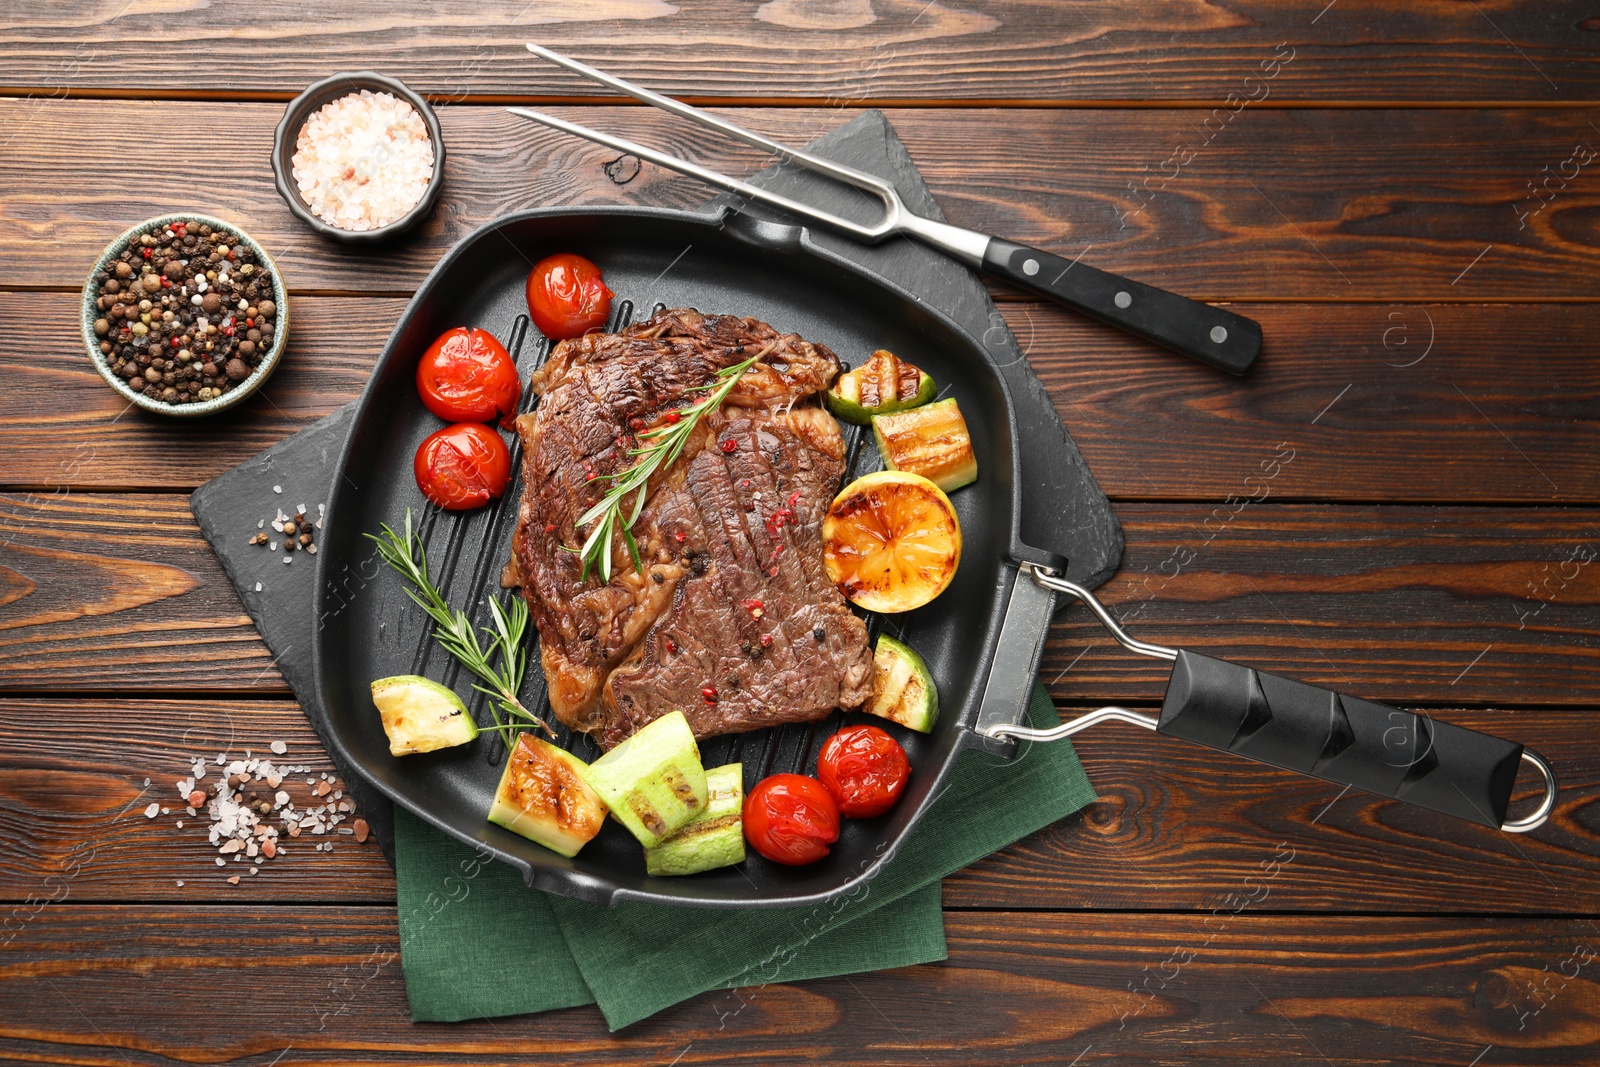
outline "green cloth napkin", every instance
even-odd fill
[[[875,879],[835,902],[813,907],[752,911],[708,910],[626,902],[610,909],[528,889],[512,869],[483,859],[472,850],[397,808],[396,844],[401,950],[413,1020],[449,1021],[597,1003],[614,1031],[698,993],[909,965],[945,958],[937,880],[1090,803],[1096,797],[1068,741],[1031,745],[1012,762],[971,751],[961,757],[946,787],[897,855]],[[1053,725],[1058,717],[1042,685],[1035,688],[1028,719],[1036,726]],[[737,1010],[743,1001],[733,994],[709,1009],[720,1014]]]

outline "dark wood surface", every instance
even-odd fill
[[[451,6],[115,3],[18,8],[0,31],[0,310],[0,1061],[39,1063],[1181,1063],[1600,1064],[1600,739],[1600,568],[1574,562],[1600,550],[1600,179],[1593,166],[1531,192],[1581,145],[1600,148],[1600,16],[1574,5],[1170,2],[1124,5],[805,0],[678,5],[649,0]],[[950,219],[1236,307],[1264,323],[1267,351],[1249,378],[1226,378],[1002,287],[994,295],[1127,529],[1125,564],[1102,594],[1137,635],[1257,665],[1526,742],[1550,757],[1564,788],[1549,825],[1517,838],[1112,724],[1076,739],[1099,801],[945,881],[947,964],[753,990],[731,1024],[718,1028],[732,994],[707,994],[613,1036],[593,1009],[446,1026],[409,1024],[397,952],[393,879],[374,844],[343,837],[228,885],[196,825],[143,817],[201,751],[285,744],[316,775],[328,762],[187,510],[190,489],[354,398],[410,291],[455,239],[499,213],[543,204],[695,204],[703,189],[650,168],[620,187],[600,167],[612,154],[509,119],[495,104],[521,99],[747,174],[764,159],[600,94],[519,51],[524,35],[705,103],[785,139],[807,140],[867,106],[885,107]],[[289,353],[264,393],[230,418],[180,426],[126,410],[83,359],[75,321],[79,286],[101,247],[130,223],[172,208],[220,213],[249,229],[280,261],[296,298]],[[298,226],[274,193],[266,158],[282,101],[327,72],[371,67],[401,76],[439,101],[450,151],[444,200],[418,236],[378,255],[326,244]],[[1151,710],[1162,697],[1161,666],[1120,652],[1078,611],[1053,628],[1042,673],[1064,716],[1112,702]],[[1256,102],[1225,110],[1273,55],[1285,56]]]
[[[1592,113],[1572,108],[1243,108],[1224,123],[1205,109],[894,109],[892,121],[951,221],[1076,258],[1090,246],[1094,264],[1208,300],[1463,301],[1600,297],[1600,262],[1595,238],[1600,198],[1592,161],[1562,188],[1560,174],[1578,142],[1600,150]],[[319,238],[296,220],[276,194],[268,159],[281,104],[61,99],[0,102],[16,179],[26,189],[0,223],[0,285],[78,287],[105,243],[129,224],[180,203],[234,220],[269,248],[295,290],[408,294],[454,241],[503,212],[536,207],[635,202],[690,208],[707,198],[704,186],[654,167],[620,186],[602,168],[617,152],[544,129],[489,105],[452,105],[439,108],[447,144],[446,195],[433,219],[412,239],[377,257]],[[583,106],[549,110],[741,175],[767,165],[761,154],[644,107]],[[852,108],[740,109],[737,120],[787,141],[803,143],[849,120]],[[129,181],[123,156],[129,130],[159,130],[180,153]],[[1526,187],[1550,177],[1545,203]]]

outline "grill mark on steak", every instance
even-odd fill
[[[523,494],[506,581],[520,581],[538,630],[552,708],[561,721],[611,747],[663,713],[682,709],[698,737],[825,717],[834,707],[857,707],[869,696],[872,660],[865,627],[825,575],[820,524],[844,470],[844,447],[838,424],[815,400],[840,370],[833,352],[754,320],[670,310],[616,334],[596,334],[561,343],[532,378],[540,407],[516,421],[524,446]],[[735,384],[720,410],[706,414],[675,464],[652,477],[646,504],[633,528],[646,571],[637,575],[619,537],[613,545],[613,579],[603,586],[596,575],[581,583],[577,518],[605,493],[605,476],[630,466],[631,435],[701,398],[718,371],[759,353],[761,359]]]

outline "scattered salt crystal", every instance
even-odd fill
[[[289,804],[291,798],[287,792],[280,790],[275,795],[274,799],[277,806],[283,807]]]
[[[285,555],[281,561],[285,564],[291,564],[293,559],[292,555]]]
[[[421,201],[434,174],[435,150],[422,117],[409,103],[390,94],[359,90],[326,104],[303,124],[297,138],[292,170],[299,192],[312,213],[340,229],[359,231],[381,228],[399,219]]]
[[[271,749],[275,754],[282,755],[286,753],[287,749],[286,743],[281,740],[276,740],[271,743]]]
[[[279,547],[279,542],[275,540],[269,542],[269,549],[274,552],[278,551]]]
[[[148,777],[143,780],[143,786],[147,788],[150,786],[151,781]]]
[[[317,554],[317,546],[314,544],[306,546],[306,552],[309,554]]]
[[[215,864],[220,867],[226,867],[226,861],[220,856],[215,858]]]
[[[176,880],[176,887],[183,887],[185,883],[181,880]]]
[[[147,818],[154,819],[160,812],[160,805],[153,802],[144,809],[144,813]]]
[[[256,582],[254,588],[256,592],[262,591],[263,586],[261,582]]]
[[[281,494],[283,490],[281,485],[275,485],[272,487],[274,494]]]
[[[266,520],[262,520],[258,521],[258,529],[265,529]]]
[[[178,820],[175,825],[179,829],[183,828],[184,824],[184,820]],[[189,809],[191,814],[193,814],[193,809]]]

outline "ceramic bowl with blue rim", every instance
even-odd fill
[[[278,266],[258,243],[240,228],[211,216],[189,212],[153,217],[131,227],[108,245],[91,270],[84,286],[82,301],[82,331],[88,354],[97,371],[114,390],[137,407],[160,414],[188,418],[207,416],[235,406],[257,391],[278,366],[288,338],[289,306],[287,287]],[[100,350],[103,338],[96,333],[95,322],[106,315],[96,306],[100,291],[101,274],[113,272],[122,252],[146,233],[178,224],[209,225],[213,230],[222,232],[254,254],[254,262],[269,273],[274,304],[273,335],[247,377],[237,382],[219,396],[177,404],[148,396],[114,371],[110,356]]]

